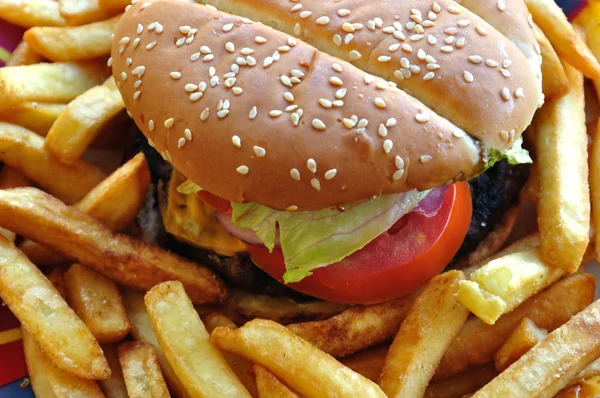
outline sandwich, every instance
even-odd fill
[[[542,102],[539,48],[525,4],[521,0],[510,2],[446,1],[388,0],[364,1],[205,0],[203,5],[179,0],[140,1],[129,7],[116,28],[110,63],[128,112],[149,143],[173,169],[169,201],[178,194],[200,203],[188,220],[180,218],[176,224],[212,229],[211,238],[200,242],[203,249],[232,257],[247,253],[252,263],[283,285],[313,297],[345,303],[375,303],[401,296],[419,288],[450,264],[458,253],[463,256],[488,234],[516,200],[531,160],[520,138]]]

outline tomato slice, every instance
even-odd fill
[[[299,282],[288,284],[288,287],[321,299],[354,304],[367,304],[380,302],[407,294],[423,285],[445,268],[459,249],[465,237],[471,221],[472,207],[470,189],[466,181],[452,185],[445,193],[442,205],[437,215],[429,218],[416,212],[404,216],[388,231],[384,233],[361,249],[337,263],[315,270],[312,275]],[[271,254],[267,248],[248,245],[248,250],[255,264],[273,277],[281,282],[285,269],[282,251],[276,248]]]
[[[213,208],[218,211],[225,214],[231,214],[232,211],[231,202],[226,200],[207,191],[201,190],[195,194],[206,203]]]

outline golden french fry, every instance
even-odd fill
[[[79,96],[67,105],[66,109],[60,114],[48,132],[45,142],[45,148],[51,153],[66,163],[72,163],[81,157],[106,124],[124,109],[124,104],[119,91],[112,76],[103,85],[94,87]]]
[[[99,0],[59,0],[59,10],[60,14],[66,21],[68,25],[82,25],[104,20],[113,16],[117,13],[115,10],[99,8]]]
[[[539,248],[535,247],[522,252],[513,253],[491,261],[471,274],[470,281],[461,281],[457,299],[465,306],[486,323],[493,325],[502,314],[509,312],[534,295],[564,276],[567,272],[562,269],[549,266],[542,258]]]
[[[110,19],[85,25],[74,27],[35,27],[31,28],[24,33],[23,40],[29,44],[33,51],[52,61],[59,62],[66,62],[87,60],[96,58],[110,54],[112,40],[111,36],[113,35],[117,24],[120,19],[120,15]]]
[[[378,382],[389,348],[389,344],[380,344],[380,345],[366,349],[360,352],[339,359],[340,362],[349,368],[374,382]]]
[[[98,0],[99,7],[102,9],[115,10],[124,10],[127,6],[131,4],[131,0]]]
[[[157,356],[151,344],[137,341],[139,342],[125,342],[119,345],[118,350],[119,359],[127,389],[129,398],[161,398],[170,397],[170,395],[160,369]]]
[[[59,293],[62,298],[66,300],[67,296],[64,276],[68,268],[65,266],[60,266],[53,269],[47,276],[47,278],[52,284]]]
[[[539,199],[539,173],[537,163],[534,163],[530,169],[530,173],[527,181],[520,194],[521,199],[527,201],[531,203],[537,203]]]
[[[25,28],[29,28],[35,26],[61,26],[66,24],[59,12],[58,2],[52,0],[0,0],[0,14],[3,19],[15,25]]]
[[[155,332],[161,347],[170,364],[190,396],[211,397],[225,396],[250,397],[249,393],[235,375],[217,348],[211,343],[210,336],[206,330],[180,282],[164,282],[152,288],[145,296],[144,300]]]
[[[40,346],[43,352],[60,368],[82,378],[99,379],[108,377],[111,373],[99,345],[85,325],[67,304],[47,278],[10,242],[0,236],[0,296],[4,302],[20,321],[26,331],[28,331]]]
[[[23,340],[23,347],[32,387],[37,397],[58,397],[105,398],[96,381],[80,378],[56,367],[52,362],[42,351],[39,346],[28,331],[23,326],[22,330]]]
[[[18,125],[32,131],[41,136],[46,136],[52,125],[56,120],[61,112],[66,108],[65,104],[42,103],[34,102],[24,102],[16,105],[9,110],[0,114],[0,121]]]
[[[600,59],[600,26],[598,22],[600,19],[600,3],[596,2],[590,2],[579,14],[575,20],[575,22],[583,26],[585,29],[587,39],[587,43],[589,46],[596,59]],[[595,79],[594,82],[597,94],[600,99],[600,79]]]
[[[0,189],[8,189],[22,187],[26,187],[31,185],[31,180],[18,171],[10,167],[5,165],[0,171]]]
[[[298,395],[293,392],[273,375],[273,374],[261,365],[255,364],[254,367],[254,372],[256,376],[256,383],[258,390],[258,398],[298,398]]]
[[[577,385],[561,391],[553,398],[594,398],[600,396],[600,376],[596,376],[589,379],[584,380]]]
[[[536,25],[533,26],[537,41],[540,47],[542,63],[541,62],[542,78],[542,90],[545,96],[545,100],[548,101],[561,97],[566,94],[569,88],[569,83],[563,67],[559,58],[554,48],[542,30]]]
[[[510,367],[476,393],[474,397],[480,398],[487,397],[552,397],[568,384],[569,380],[593,361],[600,356],[600,301],[597,301],[572,318],[565,324],[551,333],[547,337],[519,359]]]
[[[5,66],[22,66],[36,64],[42,62],[43,60],[42,56],[36,52],[31,48],[27,42],[21,41],[17,47],[13,51],[10,57]]]
[[[451,270],[435,277],[426,285],[411,307],[394,339],[386,358],[380,379],[379,384],[388,397],[418,397],[423,396],[437,366],[446,350],[467,319],[469,311],[456,300],[455,296],[459,286],[459,282],[464,280],[464,275],[461,271]]]
[[[587,379],[597,376],[600,376],[600,358],[593,362],[578,374],[570,381],[569,386],[573,386],[582,382]]]
[[[128,291],[123,293],[123,300],[131,326],[131,335],[137,341],[142,341],[150,343],[154,348],[164,376],[170,389],[174,392],[177,397],[184,398],[189,397],[181,382],[174,372],[171,366],[168,362],[154,332],[151,321],[146,309],[144,301],[144,293]]]
[[[600,66],[592,53],[583,40],[578,36],[562,10],[553,0],[525,0],[529,10],[533,17],[534,22],[538,25],[547,37],[560,57],[568,62],[583,73],[586,76],[592,79],[596,79],[600,78]]]
[[[593,276],[588,274],[577,274],[557,282],[550,287],[531,298],[511,312],[502,316],[494,325],[488,325],[476,318],[469,318],[444,355],[433,379],[438,380],[461,373],[472,366],[485,364],[493,361],[495,353],[524,316],[528,317],[539,327],[551,331],[563,324],[593,301],[595,288],[595,281]]]
[[[495,355],[495,366],[499,373],[503,371],[546,337],[548,333],[546,330],[538,328],[532,320],[526,317],[519,324],[515,330],[511,333]]]
[[[595,248],[596,258],[600,259],[600,178],[600,122],[597,127],[597,130],[593,140],[590,156],[590,193],[592,209],[591,218],[593,227],[596,232],[593,239]]]
[[[289,330],[323,351],[335,357],[340,357],[354,353],[371,346],[390,339],[397,333],[401,323],[415,300],[416,294],[412,294],[407,296],[374,305],[351,307],[340,314],[326,320],[309,322],[288,325]]]
[[[143,204],[150,184],[150,175],[144,153],[139,153],[91,190],[75,207],[99,221],[114,231],[120,231],[133,221]],[[65,257],[29,240],[25,240],[18,246],[35,265],[42,266],[57,264],[65,262]]]
[[[40,102],[61,103],[68,102],[92,87],[102,83],[108,76],[103,67],[96,63],[43,63],[31,65],[6,67],[0,69],[0,111],[6,110],[22,102],[35,101]]]
[[[221,327],[214,330],[211,336],[213,342],[222,350],[240,355],[265,367],[284,383],[304,397],[332,397],[336,396],[351,397],[386,397],[377,385],[346,367],[329,355],[321,351],[294,334],[285,327],[272,321],[256,319],[247,323],[243,327],[236,329]]]
[[[34,188],[18,188],[10,190],[0,190],[0,225],[18,234],[59,252],[67,257],[93,269],[107,277],[128,286],[142,290],[146,290],[163,281],[174,280],[182,281],[193,301],[199,304],[222,301],[228,292],[222,282],[209,268],[189,261],[155,246],[150,245],[125,235],[113,233],[104,225],[76,209],[65,205],[57,199]]]
[[[17,170],[32,180],[48,192],[69,204],[81,200],[88,192],[105,178],[105,174],[97,167],[85,161],[81,160],[69,165],[64,164],[53,157],[44,149],[44,142],[43,138],[28,130],[15,125],[0,122],[0,160]]]
[[[224,315],[219,313],[212,313],[206,314],[201,316],[201,319],[208,333],[211,334],[215,328],[223,326],[223,327],[236,328],[237,326],[228,318]]]
[[[111,370],[111,374],[110,378],[97,381],[106,398],[128,398],[127,391],[120,363],[119,362],[117,345],[110,344],[112,345],[101,345]]]
[[[125,312],[119,291],[115,283],[101,275],[78,264],[73,264],[65,274],[65,282],[68,303],[87,326],[99,343],[114,343],[120,341],[129,333],[130,325]]]
[[[569,80],[569,92],[559,99],[546,103],[542,109],[538,111],[534,120],[537,130],[538,165],[540,186],[538,209],[538,221],[542,254],[549,264],[572,273],[578,269],[589,242],[590,210],[587,152],[587,137],[585,121],[583,82],[583,76],[569,64],[563,64],[564,68]]]
[[[428,387],[423,398],[453,398],[462,397],[481,388],[498,375],[498,373],[492,364],[488,364],[483,366],[471,368],[460,374],[441,380],[431,383]]]

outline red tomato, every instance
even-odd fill
[[[231,214],[232,211],[231,202],[221,198],[207,191],[203,190],[195,194],[200,198],[204,201],[204,202],[218,211],[225,214]]]
[[[399,220],[391,229],[384,233],[361,249],[337,263],[315,270],[312,275],[299,282],[288,284],[290,288],[322,299],[353,304],[366,304],[380,302],[407,294],[423,285],[445,268],[459,249],[465,237],[470,224],[472,209],[470,190],[467,181],[452,185],[445,193],[442,206],[437,215],[429,218],[417,213],[410,213]],[[266,247],[247,246],[255,264],[273,277],[281,282],[285,269],[282,251],[276,248],[271,254]]]

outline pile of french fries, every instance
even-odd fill
[[[113,133],[126,119],[124,106],[107,64],[114,28],[130,0],[0,0],[0,18],[28,29],[6,67],[0,70],[0,273],[0,298],[20,320],[25,353],[33,389],[37,397],[430,397],[600,397],[600,301],[594,302],[596,282],[579,268],[600,252],[600,189],[600,127],[586,126],[584,77],[591,78],[600,94],[600,1],[591,1],[572,26],[553,0],[527,0],[540,45],[545,102],[524,137],[536,161],[521,198],[537,205],[537,231],[496,252],[505,243],[517,213],[506,214],[510,219],[457,269],[444,272],[414,294],[379,304],[352,307],[318,300],[303,303],[228,289],[210,269],[141,241],[130,232],[149,190],[150,176],[145,156],[140,153],[115,170],[107,170],[85,159],[99,141],[113,142],[112,151],[122,150]]]

